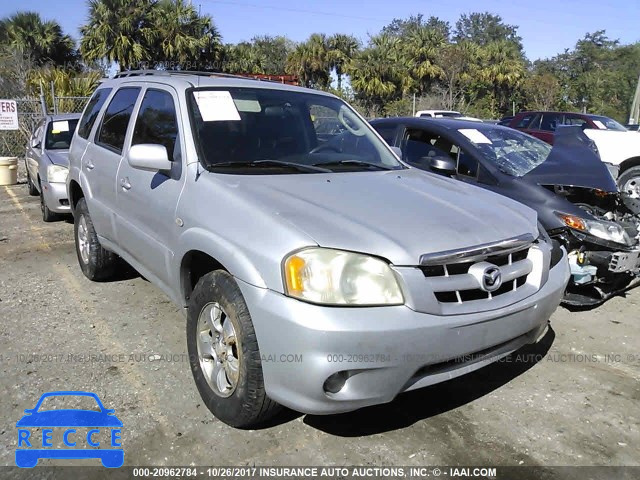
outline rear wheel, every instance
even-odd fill
[[[281,406],[268,398],[265,389],[259,347],[250,314],[238,285],[230,274],[221,269],[203,276],[198,282],[189,301],[187,327],[187,343],[191,368],[197,388],[205,404],[216,417],[228,425],[239,428],[251,428],[262,424],[278,412]]]
[[[27,173],[27,178],[28,192],[30,196],[38,196],[39,193],[28,172]]]
[[[85,276],[91,280],[96,281],[101,281],[109,279],[114,275],[116,268],[118,259],[117,255],[103,248],[100,243],[89,214],[85,199],[81,198],[76,205],[74,219],[74,229],[75,243],[78,260],[82,271]]]
[[[58,220],[58,215],[50,210],[46,204],[42,189],[40,195],[40,204],[42,216],[43,221],[49,223],[47,222],[52,222]]]

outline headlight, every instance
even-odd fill
[[[309,248],[292,254],[283,261],[286,292],[289,296],[313,303],[332,305],[399,305],[405,302],[395,275],[387,263],[377,258],[366,255],[343,251],[323,248]]]
[[[625,230],[617,223],[599,220],[590,220],[572,215],[556,212],[556,215],[570,228],[588,233],[596,237],[622,244],[629,245],[631,242],[629,237]]]
[[[48,182],[53,183],[65,183],[68,175],[68,168],[64,166],[56,165],[49,165],[47,168],[47,178]]]

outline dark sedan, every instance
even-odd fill
[[[411,166],[449,176],[510,197],[536,210],[539,220],[550,236],[568,251],[572,275],[565,298],[565,304],[580,306],[595,305],[626,288],[639,273],[640,251],[637,238],[640,227],[639,216],[623,203],[611,174],[595,153],[591,142],[579,127],[563,127],[556,132],[556,140],[554,148],[533,137],[506,127],[447,119],[432,120],[408,117],[373,120],[371,124],[390,145],[401,149],[403,160]]]

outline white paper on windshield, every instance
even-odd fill
[[[492,144],[491,140],[478,130],[476,129],[459,129],[459,132],[468,138],[472,142],[478,144]]]
[[[216,121],[239,121],[241,119],[232,97],[229,91],[201,91],[193,93],[202,117],[203,121],[207,122]]]
[[[594,124],[600,129],[606,129],[606,126],[599,120],[593,120]]]
[[[69,122],[67,121],[55,121],[53,122],[52,123],[52,133],[68,132],[69,130]]]

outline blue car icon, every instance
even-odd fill
[[[121,445],[121,428],[123,424],[114,414],[115,410],[105,408],[96,393],[80,391],[58,391],[43,394],[34,408],[25,410],[25,415],[17,422],[18,432],[18,446],[15,453],[16,466],[27,468],[35,467],[40,458],[63,459],[76,459],[99,458],[106,468],[116,468],[122,466],[124,461],[124,452]],[[72,397],[70,396],[91,397],[96,401],[100,411],[77,409],[62,409],[38,411],[46,398],[57,396]],[[65,448],[53,448],[52,439],[53,430],[63,430],[62,436]],[[105,448],[97,439],[102,429],[110,430],[109,448]],[[37,428],[42,438],[36,438],[34,433],[26,428]],[[75,428],[86,428],[90,428],[84,436],[77,432]]]

